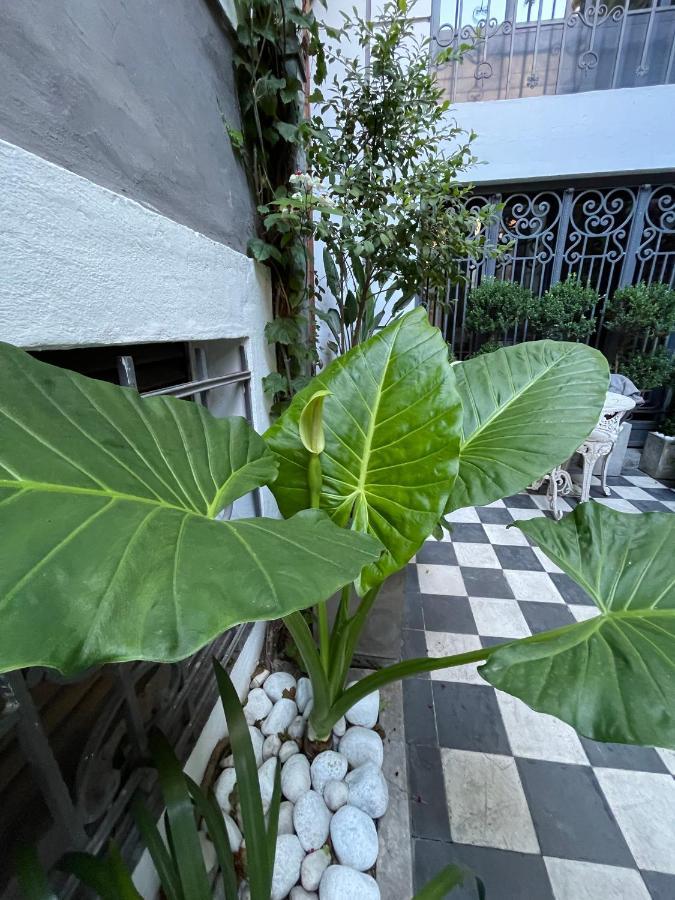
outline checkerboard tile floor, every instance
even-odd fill
[[[416,890],[450,861],[467,865],[481,877],[491,900],[675,900],[675,751],[596,743],[579,736],[567,724],[531,710],[519,700],[492,688],[478,676],[476,665],[438,671],[404,681],[404,704]],[[432,657],[471,650],[589,618],[596,612],[591,600],[518,530],[506,528],[513,520],[549,515],[545,495],[524,493],[480,508],[470,508],[452,513],[453,533],[442,542],[428,541],[408,567],[403,655]],[[656,510],[675,512],[675,490],[640,474],[607,479],[612,495],[606,499],[595,485],[591,497],[613,508],[634,513]],[[472,891],[459,889],[452,900],[474,898]],[[575,501],[565,501],[563,508],[569,510]]]

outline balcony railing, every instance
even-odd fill
[[[675,83],[675,0],[608,0],[604,3],[587,0],[432,0],[431,30],[436,50],[470,44],[473,48],[466,52],[461,62],[445,64],[439,68],[439,80],[452,102],[519,98],[547,94],[566,94],[595,90]]]

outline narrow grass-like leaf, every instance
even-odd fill
[[[583,344],[558,342],[548,340],[518,344],[453,365],[463,408],[462,435],[459,470],[445,512],[464,507],[484,505],[518,492],[571,456],[597,423],[607,391],[609,376],[607,360],[600,352]]]
[[[24,847],[17,853],[16,860],[17,880],[25,900],[56,900],[56,895],[49,884],[46,874],[38,858],[35,848],[31,847]]]
[[[142,900],[140,893],[136,890],[131,877],[122,860],[116,845],[112,841],[109,847],[108,856],[104,859],[100,859],[90,854],[82,852],[74,852],[66,854],[59,863],[60,868],[74,875],[85,884],[97,892],[102,900]]]
[[[184,900],[179,876],[169,851],[151,813],[142,801],[136,800],[133,805],[132,810],[134,818],[144,843],[151,857],[167,900]]]
[[[669,513],[651,512],[637,515],[619,512],[595,502],[586,502],[557,523],[545,518],[514,523],[518,528],[535,541],[548,556],[588,593],[598,608],[599,616],[510,644],[495,651],[479,672],[493,685],[518,697],[534,709],[562,718],[583,735],[599,741],[675,747],[675,516]]]
[[[256,764],[248,726],[236,691],[224,668],[214,659],[213,663],[227,724],[237,778],[237,785],[247,850],[247,873],[252,897],[258,900],[269,895],[272,878],[272,868],[269,857],[266,829]]]
[[[237,893],[238,889],[233,856],[225,823],[222,812],[212,792],[206,792],[192,779],[186,775],[188,788],[197,809],[204,818],[209,836],[214,846],[219,866],[223,877],[224,891],[226,900],[237,900]]]
[[[278,822],[281,797],[281,766],[277,764],[275,771],[274,787],[268,814],[267,836],[268,856],[270,868],[273,872],[278,831]]]
[[[208,878],[202,854],[195,817],[194,809],[182,769],[173,751],[164,737],[156,732],[151,736],[150,745],[157,770],[161,789],[166,807],[166,816],[169,823],[172,842],[172,854],[185,898],[192,900],[210,900],[211,895]]]
[[[474,894],[478,900],[482,900],[483,896],[482,884],[470,870],[458,865],[448,865],[435,876],[418,892],[414,895],[413,900],[442,900],[457,887],[463,886],[467,887],[473,883],[475,890]]]

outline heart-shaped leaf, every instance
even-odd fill
[[[464,507],[484,505],[518,492],[571,456],[597,423],[607,391],[609,376],[607,361],[601,353],[583,344],[546,341],[521,343],[453,365],[464,410],[459,472],[445,512]]]
[[[212,517],[236,498],[274,478],[278,465],[262,439],[241,419],[215,419],[199,404],[167,398],[141,399],[136,392],[86,378],[37,361],[15,347],[0,346],[0,672],[28,665],[46,665],[69,673],[97,663],[138,659],[173,660],[185,657],[234,624],[250,620],[277,618],[324,599],[358,574],[364,564],[378,557],[379,547],[373,539],[340,530],[319,512],[305,513],[286,522],[272,519],[217,521]]]
[[[655,512],[638,515],[618,512],[591,501],[578,506],[558,524],[544,517],[514,524],[535,541],[548,556],[586,590],[601,612],[594,618],[519,641],[496,651],[479,671],[492,685],[517,696],[535,709],[561,718],[587,737],[602,741],[675,747],[675,566],[672,559],[675,546],[675,514]]]
[[[309,505],[307,474],[309,458],[298,432],[303,409],[320,388],[331,392],[324,400],[323,418],[326,446],[321,458],[323,477],[321,505],[336,523],[375,535],[387,549],[380,560],[364,572],[360,589],[370,588],[407,563],[429,534],[442,513],[457,470],[461,410],[445,343],[439,331],[430,325],[424,309],[418,308],[389,325],[375,336],[334,361],[301,392],[264,437],[280,459],[280,475],[272,488],[282,513],[288,516]]]

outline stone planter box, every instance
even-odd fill
[[[655,432],[649,432],[640,459],[639,468],[655,479],[664,480],[675,480],[675,438],[667,437]]]

